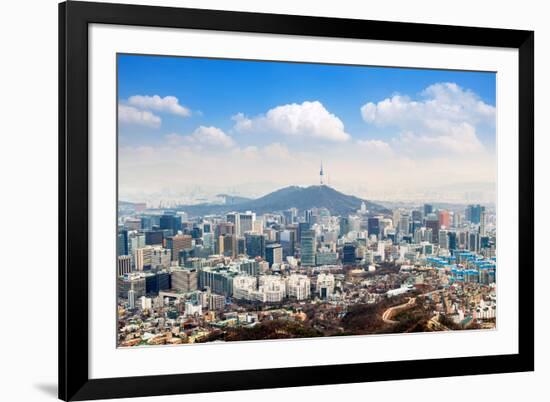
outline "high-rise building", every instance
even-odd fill
[[[439,223],[440,227],[444,227],[445,229],[449,229],[451,225],[449,211],[445,210],[440,210],[439,213]]]
[[[356,246],[351,243],[346,243],[343,248],[343,257],[342,261],[344,265],[350,265],[355,264],[356,260]]]
[[[237,253],[237,238],[235,235],[228,234],[224,235],[220,235],[218,239],[218,254],[223,255],[229,257],[236,257]]]
[[[162,230],[147,230],[149,231],[144,231],[145,237],[145,244],[154,246],[157,245],[163,245],[164,233]]]
[[[399,231],[400,233],[405,235],[410,233],[410,219],[408,214],[403,212],[400,216],[399,221]]]
[[[339,222],[340,229],[339,233],[340,237],[342,237],[348,234],[350,230],[350,224],[349,217],[340,217],[340,224]]]
[[[369,217],[367,223],[367,228],[368,234],[369,236],[374,235],[378,238],[380,238],[380,218],[378,217]]]
[[[309,229],[309,230],[302,231],[301,238],[301,264],[304,266],[315,266],[316,244],[316,234],[314,230]]]
[[[283,257],[294,256],[295,252],[294,248],[295,242],[295,237],[296,232],[293,230],[284,230],[280,232],[279,240],[282,247],[283,253]]]
[[[449,250],[449,246],[448,231],[446,230],[440,229],[438,235],[438,239],[440,248]]]
[[[155,247],[152,251],[152,257],[151,255],[152,263],[152,267],[155,268],[161,267],[164,268],[168,268],[171,264],[172,259],[171,254],[171,250],[160,247]]]
[[[117,266],[117,276],[121,276],[125,274],[129,273],[132,271],[131,266],[131,257],[128,255],[120,255],[119,257],[118,255]]]
[[[448,249],[451,250],[456,250],[457,248],[457,237],[456,232],[448,232]]]
[[[266,252],[265,251],[266,257],[266,261],[268,261],[271,267],[274,264],[281,264],[283,260],[283,250],[280,244],[276,243],[271,243],[273,244],[267,244],[265,248]]]
[[[152,255],[153,247],[149,246],[144,246],[146,247],[135,249],[135,265],[137,271],[142,271],[151,269],[152,265]]]
[[[172,289],[183,292],[192,292],[198,290],[198,273],[196,269],[182,268],[173,268],[171,274],[171,281]]]
[[[160,216],[160,229],[172,230],[171,231],[172,235],[173,235],[177,234],[180,229],[181,231],[182,224],[182,220],[181,216],[168,214],[167,214]]]
[[[258,257],[265,258],[265,237],[263,234],[249,233],[245,233],[245,243],[246,253],[249,257],[253,258]]]
[[[117,241],[117,255],[121,256],[124,255],[128,255],[129,253],[128,246],[129,248],[128,239],[128,230],[124,228],[119,228],[118,232]]]
[[[481,211],[483,207],[483,209],[485,208],[478,204],[474,205],[469,205],[466,209],[466,219],[475,224],[479,224],[481,219]]]
[[[430,214],[433,213],[433,205],[429,204],[424,204],[424,215],[425,217]]]
[[[438,235],[440,230],[439,219],[435,214],[431,213],[426,216],[425,223],[426,228],[428,228],[432,230],[432,240],[434,243],[438,243],[439,241]]]
[[[193,240],[191,235],[178,235],[174,236],[167,237],[166,242],[166,248],[171,251],[171,255],[172,261],[177,261],[180,251],[185,250],[191,250],[193,247]]]

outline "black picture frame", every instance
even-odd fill
[[[300,16],[133,5],[110,4],[72,1],[59,4],[59,398],[65,400],[81,400],[284,387],[451,376],[528,371],[534,370],[534,67],[534,32],[530,31]],[[88,310],[88,212],[88,25],[93,23],[153,27],[187,28],[206,30],[312,36],[513,48],[519,50],[519,255],[519,342],[517,354],[320,366],[117,378],[90,379],[88,374],[89,356],[87,347],[89,338]]]

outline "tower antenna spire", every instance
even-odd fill
[[[320,169],[320,185],[323,185],[323,175],[324,177],[323,166],[322,162],[321,160]]]

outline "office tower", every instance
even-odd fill
[[[422,221],[422,211],[418,210],[412,210],[411,213],[411,220],[414,221]]]
[[[313,222],[313,211],[311,210],[305,210],[304,213],[305,222],[309,224],[310,226]]]
[[[274,264],[281,264],[283,259],[283,251],[281,245],[277,243],[272,243],[274,244],[267,244],[265,248],[266,260],[270,265],[271,266]]]
[[[470,221],[471,223],[478,224],[480,223],[481,215],[481,211],[483,207],[478,204],[474,205],[469,205],[466,209],[466,219]]]
[[[193,247],[193,241],[191,235],[177,235],[175,236],[171,236],[166,239],[166,248],[171,251],[171,255],[172,261],[178,261],[179,252],[183,250],[191,250]]]
[[[475,232],[469,232],[468,235],[468,249],[473,252],[479,252],[480,247],[480,238],[479,233]]]
[[[457,248],[457,236],[456,232],[448,232],[448,249],[451,250],[456,250]]]
[[[333,275],[329,274],[322,273],[318,275],[316,285],[316,292],[320,298],[325,299],[329,297],[334,293],[335,283],[335,279]]]
[[[235,234],[235,226],[233,223],[229,222],[222,222],[217,225],[216,230],[216,237],[217,237],[228,234],[231,235]]]
[[[192,292],[198,290],[198,272],[196,269],[184,268],[174,268],[171,272],[171,281],[172,289],[182,292]]]
[[[159,220],[160,228],[161,229],[163,229],[170,230],[172,235],[173,235],[177,234],[180,229],[181,231],[182,224],[182,220],[181,216],[173,215],[169,214],[165,214],[160,217],[160,222]]]
[[[236,251],[237,255],[244,255],[246,254],[246,250],[245,239],[244,237],[239,237],[241,238],[237,238],[237,240]]]
[[[344,265],[351,265],[355,264],[356,260],[356,246],[350,243],[346,243],[343,248],[343,256],[342,261]]]
[[[242,272],[252,276],[256,276],[260,274],[260,265],[258,261],[254,260],[243,260],[239,261],[238,269]]]
[[[212,227],[210,223],[205,223],[207,222],[203,223],[203,233],[211,233],[212,231]]]
[[[425,217],[430,214],[433,213],[433,205],[429,204],[424,204],[424,209],[423,207],[424,215]]]
[[[199,227],[194,226],[191,231],[191,237],[194,239],[198,239],[202,238],[203,234],[203,230]]]
[[[485,209],[486,208],[482,207],[480,213],[480,226],[479,233],[480,231],[480,236],[485,236],[486,234],[486,216]]]
[[[294,249],[296,233],[294,230],[285,230],[280,233],[279,239],[282,247],[283,253],[283,257],[294,256],[296,250]]]
[[[135,249],[135,265],[137,271],[141,271],[150,270],[152,267],[152,257],[153,247],[147,245],[146,247]]]
[[[136,300],[135,291],[130,289],[128,292],[128,303],[129,309],[134,309]]]
[[[368,218],[367,225],[367,229],[369,236],[374,235],[378,238],[380,237],[380,218],[378,217],[370,217],[372,218]]]
[[[133,257],[136,249],[145,247],[146,243],[145,242],[145,235],[142,233],[134,232],[130,232],[128,235],[129,240],[128,243],[128,254],[132,256]]]
[[[225,268],[210,268],[208,267],[198,271],[199,288],[202,289],[208,287],[211,292],[229,297],[233,294],[233,279],[236,273],[230,272]]]
[[[128,255],[119,255],[117,261],[117,276],[121,276],[123,275],[131,272],[131,257]]]
[[[144,231],[145,237],[145,244],[148,245],[163,245],[164,233],[162,230],[150,230],[148,231]]]
[[[341,237],[345,236],[349,233],[350,229],[350,222],[349,217],[340,217],[339,228],[340,226],[339,236]]]
[[[302,232],[301,239],[301,264],[304,266],[315,266],[316,242],[316,235],[314,230],[309,229]]]
[[[246,253],[249,257],[253,258],[258,257],[265,258],[265,237],[263,234],[249,233],[245,233],[245,243]]]
[[[445,229],[449,229],[450,227],[450,216],[449,211],[445,210],[440,210],[439,213],[439,223],[440,227],[444,227]]]
[[[226,214],[226,221],[233,226],[235,232],[231,233],[219,233],[220,235],[225,234],[235,234],[240,237],[240,214],[236,212],[234,212]]]
[[[365,214],[367,213],[367,209],[366,204],[364,201],[362,201],[360,207],[359,213],[364,215]]]
[[[256,214],[250,211],[247,211],[247,212],[239,214],[239,228],[238,233],[236,233],[238,237],[240,237],[244,236],[244,233],[249,232],[254,230],[254,223],[256,219]]]
[[[237,239],[235,235],[227,234],[219,236],[218,241],[218,254],[234,258],[237,254]]]
[[[287,279],[287,284],[286,282],[287,289],[286,294],[287,292],[288,297],[292,297],[298,300],[305,300],[310,297],[311,289],[311,283],[309,278],[305,275],[295,274],[291,274]]]
[[[128,250],[128,230],[123,228],[119,228],[118,232],[117,241],[117,255],[121,256],[124,255],[128,255],[129,251]]]
[[[400,233],[405,235],[410,233],[410,229],[409,216],[407,213],[403,213],[400,215],[399,222],[399,231]]]
[[[161,267],[164,268],[168,268],[171,264],[172,258],[171,254],[171,250],[160,247],[155,247],[152,251],[152,267],[155,268]]]
[[[158,295],[159,291],[170,290],[170,273],[163,271],[159,271],[157,272],[150,272],[145,275],[145,291],[147,295]]]
[[[441,230],[443,229],[439,230],[438,235],[439,244],[440,248],[445,249],[449,249],[449,245],[448,232],[447,230]]]
[[[128,298],[128,294],[130,290],[134,291],[135,299],[145,295],[145,281],[144,277],[140,274],[136,273],[131,273],[118,278],[117,281],[117,293],[118,297],[123,299]]]
[[[426,216],[425,223],[425,227],[431,229],[432,231],[432,241],[437,244],[439,240],[438,236],[440,228],[439,221],[439,217],[432,213]]]
[[[310,229],[310,223],[308,222],[299,222],[297,228],[297,242],[300,243],[301,243],[301,235],[304,230],[306,230]]]
[[[140,230],[141,228],[141,220],[136,218],[127,218],[124,222],[124,228],[126,228],[128,230]]]
[[[141,222],[141,229],[144,230],[151,230],[153,227],[153,218],[150,216],[143,216],[140,218]]]

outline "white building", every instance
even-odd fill
[[[252,293],[256,290],[257,282],[256,277],[247,275],[239,275],[233,278],[233,297],[237,299],[253,300]]]
[[[161,266],[164,268],[170,267],[171,263],[171,250],[160,247],[154,247],[152,251],[151,259],[152,263],[152,267],[157,268],[155,267]]]
[[[202,314],[202,306],[199,304],[195,305],[189,302],[185,302],[185,316],[201,316]]]
[[[327,298],[331,296],[334,292],[335,284],[335,280],[334,275],[330,274],[320,273],[317,278],[316,289],[316,293],[322,298]]]
[[[299,300],[304,300],[310,298],[311,287],[311,283],[309,278],[305,275],[295,274],[291,274],[287,279],[287,286],[286,290],[289,297],[293,297]]]

